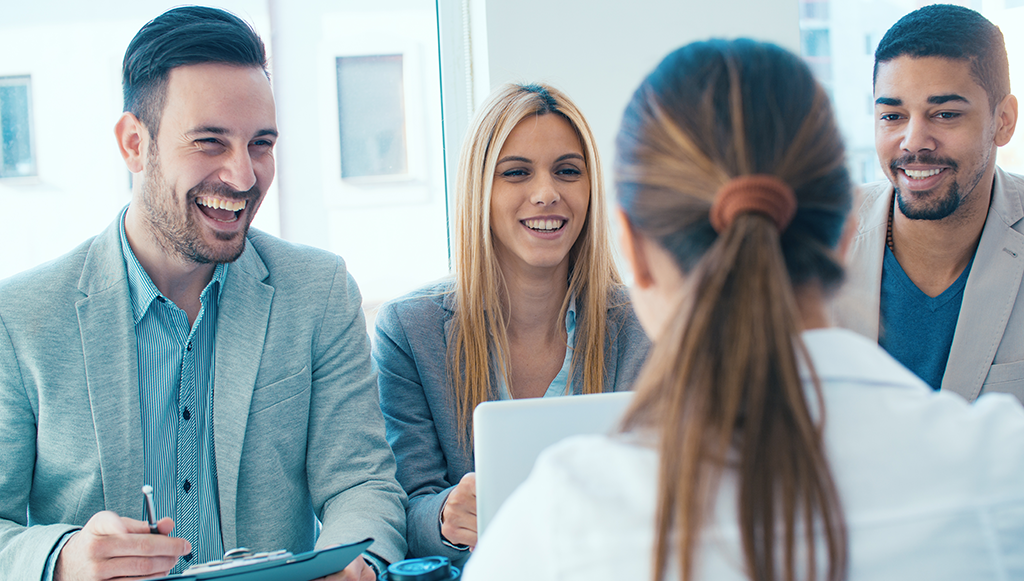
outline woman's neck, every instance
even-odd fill
[[[568,270],[567,263],[553,269],[533,270],[526,272],[517,269],[501,267],[505,283],[506,297],[509,316],[508,333],[510,339],[543,337],[554,338],[564,334],[565,328],[559,316],[568,288]]]
[[[814,283],[810,283],[794,288],[794,295],[800,319],[801,330],[819,329],[831,326],[827,309],[827,302],[820,284]]]

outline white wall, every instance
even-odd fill
[[[120,76],[124,50],[139,28],[159,13],[179,3],[171,0],[107,0],[102,3],[37,0],[30,2],[5,2],[0,10],[0,76],[31,75],[32,124],[38,173],[35,177],[0,180],[0,279],[62,255],[107,226],[130,199],[130,175],[119,154],[112,130],[122,111]],[[262,34],[269,35],[266,0],[222,0],[218,3],[253,22]],[[271,190],[254,225],[277,233],[276,188]]]
[[[774,42],[794,51],[799,51],[798,0],[632,0],[628,2],[609,0],[598,2],[590,0],[486,0],[487,52],[491,87],[510,81],[543,81],[554,85],[566,92],[580,107],[596,135],[606,175],[610,176],[614,137],[625,106],[642,79],[672,50],[693,41],[714,37],[731,38],[744,36]]]

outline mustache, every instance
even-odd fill
[[[929,165],[941,165],[950,167],[955,172],[958,168],[958,164],[954,159],[924,154],[906,154],[893,160],[889,164],[889,169],[893,174],[901,167],[914,164]]]

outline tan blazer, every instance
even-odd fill
[[[1020,293],[1024,259],[1024,177],[1005,172],[997,167],[991,205],[964,293],[963,301],[941,389],[958,393],[973,402],[982,392],[1008,392],[1024,402],[1024,295]],[[834,323],[874,340],[878,339],[880,286],[889,208],[893,202],[893,186],[887,181],[864,185],[862,202],[858,214],[859,226],[848,255],[847,280],[833,303]]]

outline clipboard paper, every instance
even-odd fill
[[[149,580],[152,581],[198,581],[213,580],[236,581],[310,581],[342,570],[363,553],[374,540],[369,538],[362,541],[346,545],[340,545],[293,555],[285,559],[255,563],[219,570],[176,574]]]

